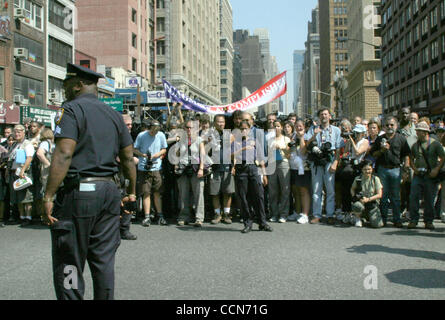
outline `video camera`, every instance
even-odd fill
[[[355,133],[353,132],[342,132],[341,135],[342,138],[347,139],[350,137],[354,137],[355,135]]]
[[[321,147],[318,147],[317,141],[313,141],[309,144],[308,149],[308,160],[312,162],[317,166],[324,166],[333,161],[334,157],[334,151],[330,149],[332,149],[332,145],[330,142],[326,142],[321,145]]]
[[[147,152],[147,156],[146,163],[144,168],[146,171],[150,171],[154,164],[153,160],[151,158],[151,154],[148,150]]]

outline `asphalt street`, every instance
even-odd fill
[[[242,224],[212,226],[206,223],[200,230],[191,226],[178,227],[173,225],[165,227],[153,225],[148,228],[133,224],[131,230],[139,238],[135,241],[123,241],[118,251],[116,261],[116,300],[164,300],[168,299],[193,300],[257,300],[374,299],[442,299],[445,295],[445,224],[435,221],[436,231],[397,229],[390,227],[378,230],[341,225],[299,225],[294,222],[283,224],[273,223],[274,233],[259,232],[257,225],[249,235],[241,234]],[[17,226],[0,227],[0,299],[55,299],[52,283],[51,251],[49,230],[44,227],[34,226],[24,229]],[[92,283],[89,271],[86,265],[86,299],[92,299]]]

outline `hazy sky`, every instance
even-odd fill
[[[307,24],[311,19],[311,11],[316,7],[318,0],[234,0],[230,0],[233,11],[233,29],[248,29],[252,35],[255,28],[265,28],[269,30],[271,42],[271,55],[276,56],[279,70],[281,72],[287,70],[288,94],[288,100],[290,104],[292,103],[293,63],[293,50],[305,50],[304,44],[307,38]]]

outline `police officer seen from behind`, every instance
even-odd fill
[[[44,201],[45,211],[44,220],[50,225],[52,240],[52,248],[54,283],[57,299],[74,300],[83,299],[85,287],[83,276],[84,265],[87,259],[92,274],[94,293],[94,299],[114,299],[114,268],[116,251],[120,243],[119,227],[121,199],[114,177],[118,172],[117,155],[125,175],[129,180],[127,210],[131,212],[135,210],[136,198],[135,194],[136,170],[133,160],[133,150],[132,139],[122,119],[121,115],[97,99],[97,81],[103,76],[81,66],[67,64],[67,77],[64,81],[64,87],[67,99],[56,120],[57,125],[55,131],[56,146],[53,156]],[[58,189],[63,181],[63,186]]]
[[[250,121],[251,117],[248,113],[243,113],[243,118],[240,128],[233,131],[234,139],[232,150],[233,148],[234,173],[235,177],[236,191],[239,195],[241,206],[241,215],[243,219],[244,227],[241,233],[249,233],[252,229],[253,223],[256,216],[260,231],[267,231],[271,232],[272,228],[267,224],[264,203],[264,193],[263,184],[267,185],[268,182],[266,172],[264,160],[262,154],[264,154],[264,147],[261,142],[264,141],[264,136],[256,137],[255,131],[251,129]],[[260,164],[261,168],[257,167],[256,163]],[[259,174],[259,169],[263,177]]]

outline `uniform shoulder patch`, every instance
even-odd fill
[[[58,125],[59,125],[61,121],[65,110],[64,108],[60,108],[57,112],[57,113],[55,117],[55,124]]]

